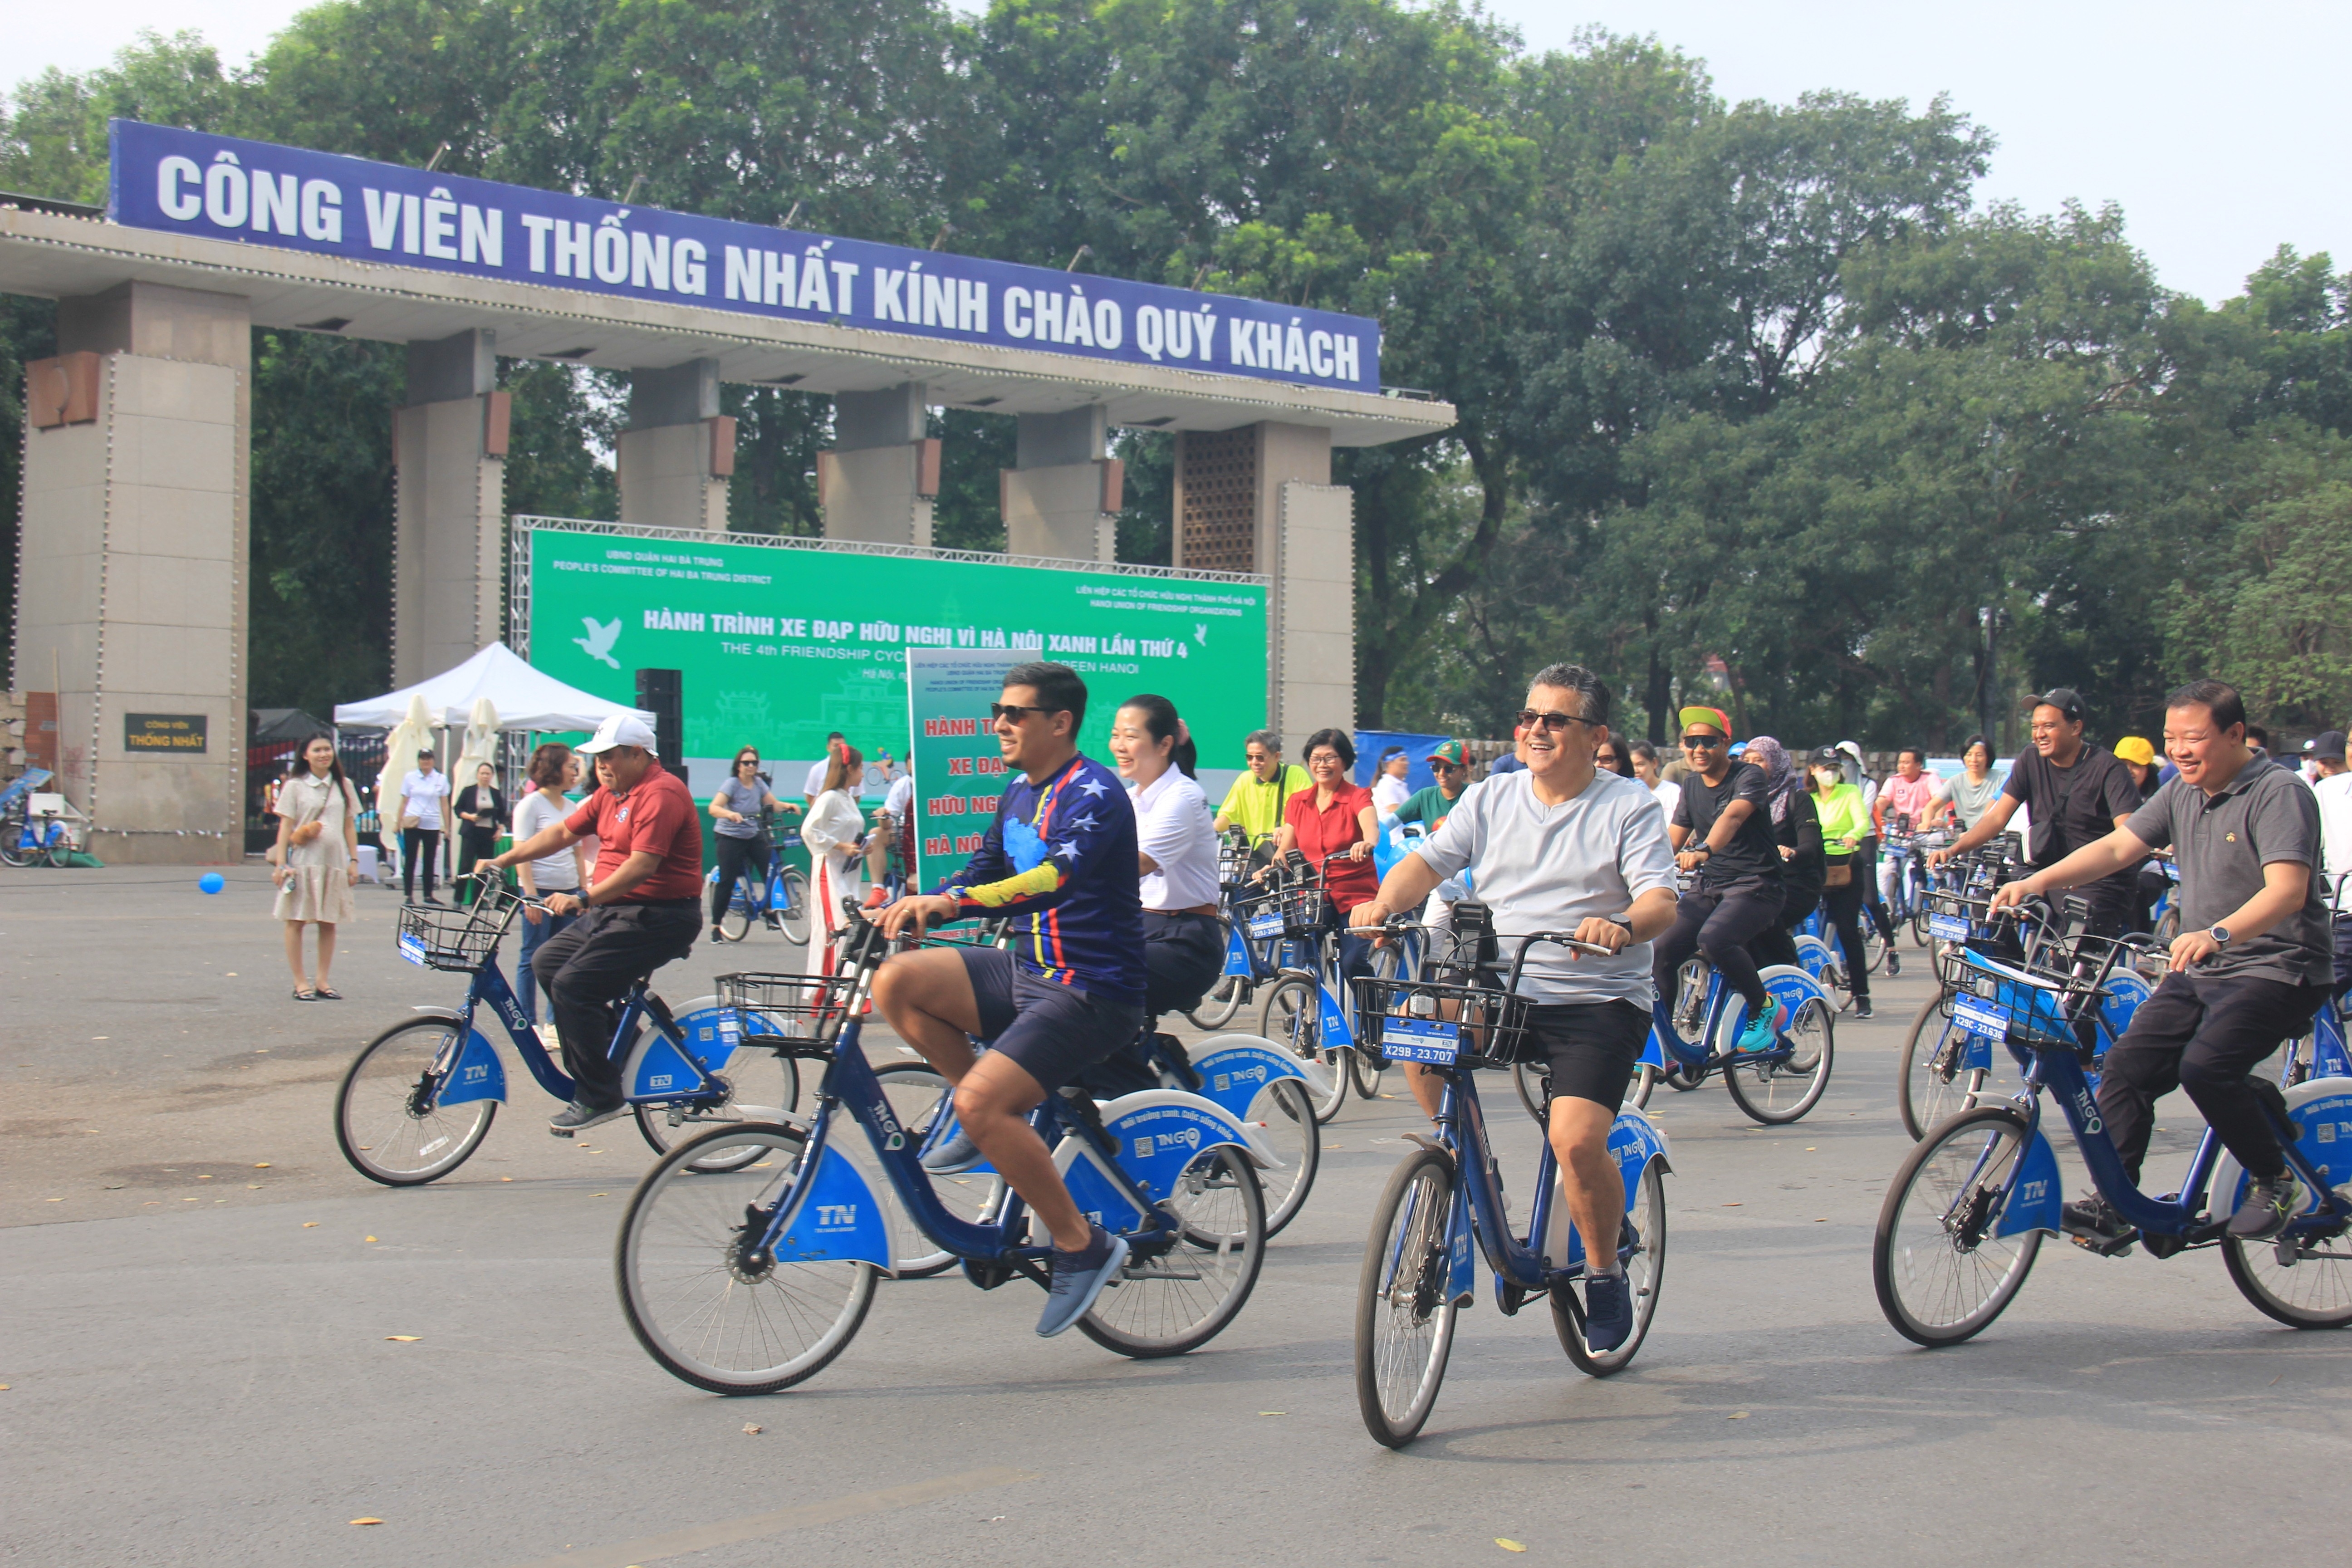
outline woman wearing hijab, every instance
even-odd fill
[[[1819,818],[1811,795],[1781,743],[1768,735],[1749,739],[1743,760],[1765,772],[1770,818],[1784,864],[1784,901],[1778,920],[1748,945],[1759,965],[1801,965],[1793,937],[1796,928],[1819,904],[1826,868]]]

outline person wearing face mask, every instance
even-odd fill
[[[1672,1007],[1682,965],[1696,952],[1702,953],[1747,1004],[1747,1019],[1733,1048],[1744,1051],[1769,1050],[1787,1022],[1786,1011],[1764,990],[1749,944],[1776,921],[1783,904],[1785,877],[1763,770],[1728,757],[1729,719],[1718,709],[1694,705],[1681,710],[1682,745],[1689,766],[1668,832],[1681,870],[1697,872],[1697,884],[1679,900],[1673,926],[1654,945],[1654,974],[1662,1007]]]
[[[1847,779],[1838,751],[1825,747],[1812,752],[1808,763],[1826,862],[1822,895],[1822,909],[1843,950],[1855,1016],[1865,1021],[1874,1016],[1868,992],[1871,963],[1860,925],[1868,872],[1862,847],[1870,835],[1870,817],[1860,790]]]
[[[1784,897],[1781,910],[1774,923],[1749,943],[1750,950],[1760,965],[1801,966],[1793,934],[1798,925],[1818,906],[1826,868],[1818,816],[1803,777],[1776,737],[1758,736],[1748,742],[1743,759],[1764,772],[1769,815],[1783,862]]]

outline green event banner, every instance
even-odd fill
[[[1118,701],[1153,691],[1177,705],[1206,756],[1238,754],[1247,731],[1264,726],[1267,677],[1267,609],[1265,585],[776,545],[592,533],[543,526],[530,529],[529,553],[530,662],[562,681],[609,699],[634,702],[636,668],[681,670],[686,756],[722,759],[751,743],[771,763],[822,759],[827,732],[838,731],[870,760],[882,749],[903,757],[910,737],[906,655],[909,649],[962,649],[999,654],[1005,667],[1038,659],[1069,664],[1088,684],[1090,703],[1080,747],[1101,760]],[[777,774],[778,794],[796,796],[800,781]]]
[[[918,867],[915,886],[927,889],[968,860],[992,825],[1004,785],[1005,767],[989,710],[1003,692],[1003,666],[984,650],[911,648],[905,654],[914,735],[915,818]]]

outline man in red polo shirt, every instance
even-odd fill
[[[620,1062],[609,1054],[618,1021],[614,1005],[638,979],[691,951],[701,927],[701,837],[698,816],[683,781],[663,768],[654,754],[656,736],[641,720],[622,714],[607,720],[576,752],[593,758],[598,787],[574,813],[484,865],[495,868],[542,858],[593,835],[600,847],[590,887],[582,894],[554,893],[546,901],[552,913],[568,914],[586,905],[586,916],[539,947],[532,965],[535,977],[549,997],[566,1069],[575,1083],[575,1100],[550,1121],[551,1132],[565,1137],[623,1114],[627,1108]]]

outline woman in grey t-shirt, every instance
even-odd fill
[[[1931,798],[1931,807],[1947,803],[1952,805],[1963,832],[1973,827],[2000,793],[2003,782],[1991,773],[1992,752],[1986,736],[1971,735],[1962,749],[1963,773],[1945,781]]]
[[[711,891],[710,938],[714,942],[723,941],[719,923],[739,879],[748,866],[755,868],[762,883],[769,875],[771,847],[761,818],[763,808],[799,813],[802,807],[776,797],[760,769],[758,749],[746,745],[734,757],[730,775],[709,804],[717,842],[717,867]],[[771,910],[765,918],[772,930],[778,926],[778,914]]]

